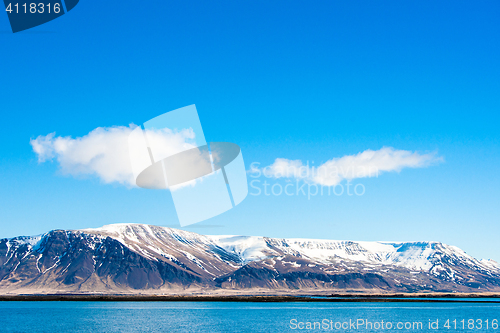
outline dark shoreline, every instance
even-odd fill
[[[222,296],[203,296],[149,295],[99,295],[69,294],[46,294],[42,295],[0,295],[0,301],[71,301],[134,302],[220,302],[422,302],[445,303],[487,303],[500,304],[500,294],[487,295],[472,294],[441,294],[413,295],[398,294],[384,295],[355,295],[337,294],[325,296],[307,295],[302,296],[280,295],[258,296],[254,295]],[[489,298],[488,300],[480,300],[483,298]],[[497,298],[493,300],[491,298]]]

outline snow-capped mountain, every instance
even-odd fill
[[[109,292],[149,292],[172,293],[191,290],[212,291],[250,290],[295,291],[375,291],[379,292],[454,291],[500,291],[500,265],[492,260],[478,260],[471,257],[459,248],[437,242],[390,243],[273,238],[249,236],[207,236],[170,228],[137,224],[116,224],[95,229],[73,230],[55,230],[36,237],[19,237],[0,240],[0,293]]]

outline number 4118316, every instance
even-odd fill
[[[490,320],[492,321],[477,319],[478,320],[471,319],[467,320],[463,319],[459,321],[455,320],[457,319],[451,321],[448,319],[443,326],[448,329],[460,329],[464,330],[467,329],[471,330],[478,329],[478,330],[483,329],[490,329],[497,330],[499,327],[498,320],[496,319]]]
[[[26,3],[22,4],[16,3],[15,4],[9,3],[6,10],[9,14],[13,12],[17,14],[18,13],[30,13],[34,14],[37,13],[41,14],[46,12],[47,13],[60,13],[61,9],[60,3],[49,4],[39,3],[38,4],[34,3]]]

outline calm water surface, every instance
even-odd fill
[[[500,304],[434,303],[312,303],[308,302],[284,303],[207,302],[66,302],[0,302],[0,332],[299,332],[443,332],[500,332],[498,325],[500,318]],[[429,321],[434,326],[429,329]]]

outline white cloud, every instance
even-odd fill
[[[63,173],[71,176],[88,175],[96,176],[104,183],[117,183],[128,186],[135,186],[135,181],[130,161],[128,145],[129,134],[136,126],[132,124],[128,127],[124,126],[106,127],[99,127],[84,136],[75,138],[57,136],[53,133],[30,140],[33,149],[37,156],[40,163],[50,160],[56,159]],[[194,147],[194,132],[190,129],[185,129],[181,131],[173,131],[166,129],[159,131],[148,133],[151,143],[164,148],[163,154],[173,153]]]
[[[133,124],[129,126],[100,127],[81,137],[74,138],[57,136],[53,133],[30,140],[33,150],[37,154],[39,163],[56,159],[63,174],[74,176],[87,175],[97,176],[103,183],[117,183],[127,186],[135,186],[135,179],[130,161],[128,140],[130,133],[137,127]],[[249,172],[255,174],[263,174],[268,177],[281,178],[294,178],[325,186],[334,186],[345,180],[350,180],[358,178],[375,177],[385,172],[398,172],[405,168],[420,168],[441,162],[443,158],[434,153],[421,154],[417,152],[396,149],[389,147],[385,147],[379,150],[366,150],[355,155],[350,155],[332,159],[319,166],[313,166],[298,160],[290,160],[282,158],[277,158],[274,163],[264,168],[257,167],[253,163]],[[178,152],[194,147],[194,134],[191,128],[178,131],[163,129],[159,131],[147,131],[151,146],[162,147],[158,152],[161,156],[169,156]],[[181,185],[186,186],[192,186],[196,182],[192,181]]]
[[[252,167],[250,172],[256,174],[263,174],[268,177],[281,178],[294,178],[325,186],[334,186],[345,180],[350,180],[358,178],[375,177],[385,172],[398,172],[405,168],[422,168],[437,163],[442,162],[443,158],[434,153],[422,154],[415,152],[403,150],[397,150],[391,147],[385,147],[376,151],[368,149],[355,155],[349,155],[338,158],[334,158],[317,167],[306,164],[299,160],[290,160],[282,158],[277,158],[273,164],[264,168]]]

